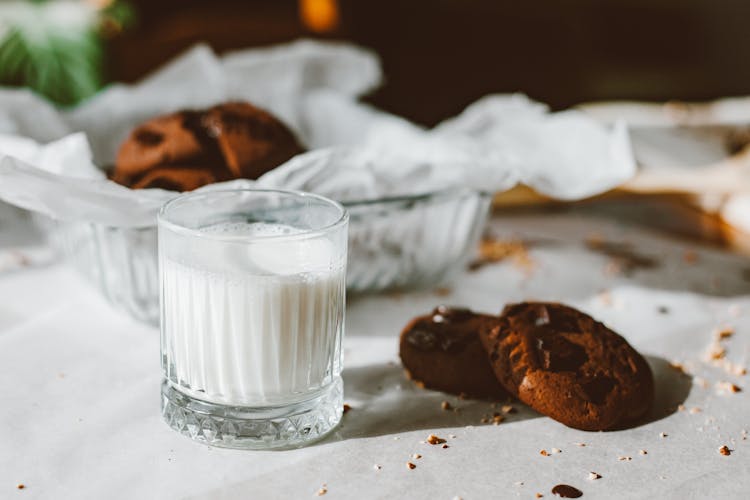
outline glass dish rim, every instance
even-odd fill
[[[183,236],[189,236],[199,239],[218,241],[233,243],[251,244],[257,241],[267,242],[272,241],[292,241],[316,238],[332,232],[348,223],[349,215],[345,207],[340,203],[324,196],[312,193],[296,190],[253,188],[240,188],[236,189],[217,189],[184,193],[169,200],[162,205],[157,215],[156,228],[164,228]],[[319,228],[307,230],[292,234],[257,236],[250,237],[246,236],[213,234],[204,232],[198,229],[192,229],[171,221],[167,219],[167,212],[173,204],[191,198],[197,198],[230,193],[271,193],[297,197],[315,199],[335,208],[340,216],[333,222]]]
[[[481,197],[488,197],[493,196],[491,192],[481,190],[466,186],[453,186],[419,193],[387,196],[376,198],[358,199],[338,202],[345,208],[362,207],[381,204],[394,204],[407,202],[424,201],[432,201],[437,199],[450,198],[456,198],[463,195],[470,194],[475,194]]]

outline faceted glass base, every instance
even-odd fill
[[[337,377],[334,382],[309,400],[282,406],[260,407],[227,406],[215,404],[193,398],[177,390],[165,380],[162,384],[162,414],[166,422],[171,428],[192,439],[211,446],[246,449],[294,448],[308,444],[323,437],[340,423],[343,411],[343,386],[341,378]]]

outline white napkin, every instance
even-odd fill
[[[450,187],[466,186],[489,192],[502,191],[521,181],[552,197],[571,199],[594,195],[617,185],[632,176],[635,169],[627,133],[622,125],[607,127],[578,112],[549,113],[545,106],[520,95],[489,96],[468,107],[462,114],[430,130],[358,102],[356,98],[380,84],[381,76],[377,58],[371,52],[347,45],[302,41],[268,49],[240,51],[218,59],[206,46],[197,46],[137,85],[113,85],[72,111],[58,111],[23,90],[0,95],[12,104],[0,111],[0,130],[22,137],[0,136],[0,199],[63,220],[82,220],[117,226],[152,226],[157,208],[175,193],[156,189],[132,190],[105,180],[96,168],[111,165],[119,145],[133,127],[150,117],[183,108],[199,108],[230,99],[247,99],[275,113],[289,125],[311,151],[293,159],[257,180],[261,186],[301,189],[343,200],[357,200],[423,192]],[[31,117],[47,118],[50,126],[34,130]],[[90,151],[81,135],[63,136],[74,131],[84,131],[90,143]],[[15,103],[14,95],[25,103],[24,114]],[[49,158],[49,151],[60,151],[58,161]],[[61,139],[45,145],[52,138]]]

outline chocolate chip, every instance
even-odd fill
[[[558,484],[552,488],[552,494],[565,498],[577,498],[583,495],[582,491],[572,486],[564,484]]]
[[[588,357],[584,348],[570,341],[559,335],[550,335],[536,338],[536,349],[540,365],[545,369],[553,372],[570,371],[575,371],[587,361]]]
[[[591,380],[581,383],[581,387],[587,400],[597,404],[602,404],[605,400],[607,396],[615,386],[616,384],[615,380],[610,377],[603,375],[596,375]]]
[[[472,332],[458,332],[442,328],[438,323],[433,326],[424,326],[420,328],[416,328],[408,333],[406,337],[406,341],[416,348],[422,351],[440,351],[452,353],[463,351],[467,344],[473,340]]]
[[[161,143],[164,139],[164,135],[158,132],[144,128],[139,128],[134,132],[133,136],[136,141],[143,145],[152,147],[157,145]]]

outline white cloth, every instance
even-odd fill
[[[559,215],[495,218],[490,227],[493,233],[532,239],[539,244],[529,251],[535,265],[528,273],[508,263],[490,265],[460,277],[447,297],[429,291],[372,297],[349,297],[345,347],[345,401],[353,407],[334,434],[321,443],[295,451],[249,452],[204,447],[170,430],[159,417],[159,332],[113,310],[71,270],[59,264],[0,273],[0,497],[108,499],[153,498],[311,498],[325,482],[329,498],[529,498],[539,491],[549,499],[551,486],[566,482],[584,491],[584,498],[742,498],[750,487],[750,442],[742,439],[741,430],[750,426],[750,392],[746,377],[733,377],[700,361],[717,325],[734,325],[736,334],[724,342],[729,360],[747,365],[750,354],[750,299],[747,282],[737,272],[747,261],[714,249],[695,246],[699,260],[688,266],[681,257],[689,245],[598,219]],[[634,429],[602,433],[575,431],[516,404],[519,411],[498,426],[480,424],[481,417],[498,410],[487,404],[417,389],[404,378],[397,354],[397,335],[407,320],[441,303],[471,306],[478,311],[499,312],[504,302],[526,299],[559,299],[585,309],[620,332],[650,359],[657,378],[659,419]],[[607,259],[586,249],[582,241],[593,231],[610,240],[637,242],[639,251],[662,260],[662,267],[625,277],[609,275]],[[24,250],[21,224],[4,224],[0,229],[2,251]],[[708,389],[693,385],[665,363],[672,360],[684,362],[712,385]],[[713,386],[719,380],[731,380],[746,389],[738,394],[718,395]],[[431,432],[448,440],[448,450],[421,443]],[[664,416],[664,410],[680,403],[703,412],[680,411]],[[463,410],[459,413],[440,410],[442,399]],[[727,458],[716,451],[724,444],[734,451]],[[538,451],[559,448],[562,453],[544,457]],[[591,470],[604,476],[593,482],[587,478]],[[0,207],[5,222],[14,215]],[[412,461],[418,468],[408,471],[405,462]],[[15,491],[17,483],[27,486],[23,492]]]

